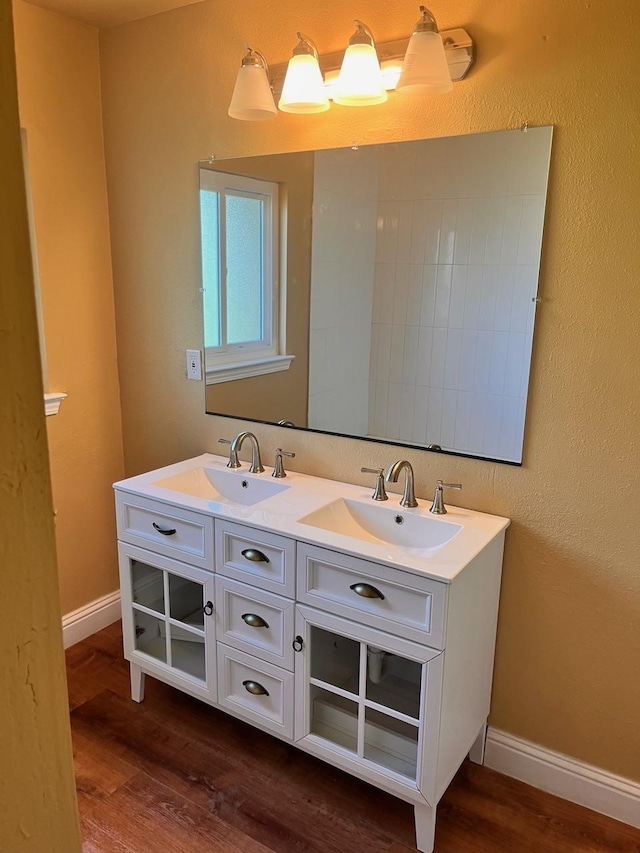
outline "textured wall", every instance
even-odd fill
[[[64,614],[114,590],[118,585],[112,483],[123,476],[123,461],[119,397],[100,93],[98,35],[95,29],[20,1],[14,3],[20,115],[21,125],[27,129],[31,183],[46,342],[49,390],[68,393],[58,415],[47,419],[62,608]]]
[[[0,631],[0,849],[12,853],[73,853],[80,850],[66,693],[56,573],[52,507],[44,424],[37,327],[21,154],[10,1],[0,0],[0,241],[0,501],[0,565],[2,573],[2,615]]]
[[[184,349],[202,341],[198,275],[197,160],[214,152],[218,157],[446,135],[519,127],[522,123],[555,125],[540,292],[543,300],[537,319],[523,464],[522,468],[402,450],[416,467],[418,496],[427,497],[437,477],[465,483],[459,500],[466,506],[512,517],[507,542],[491,722],[504,730],[640,781],[640,678],[640,540],[637,366],[640,354],[637,220],[640,210],[637,144],[640,133],[640,8],[635,0],[604,5],[582,0],[511,0],[434,0],[433,11],[442,28],[465,25],[477,40],[477,66],[448,96],[429,100],[396,96],[387,105],[360,110],[334,107],[329,113],[305,118],[281,115],[273,122],[249,124],[228,119],[226,108],[247,37],[275,63],[289,57],[297,27],[315,36],[322,52],[341,48],[351,33],[353,15],[363,15],[380,40],[407,34],[416,17],[415,7],[375,0],[346,9],[343,1],[265,4],[249,0],[240,13],[222,0],[212,0],[107,31],[101,35],[103,95],[126,461],[130,474],[216,448],[217,437],[243,426],[203,415],[203,387],[185,380]],[[287,432],[287,447],[298,452],[292,468],[363,483],[360,465],[384,465],[399,456],[397,447]],[[259,427],[265,459],[283,439],[280,427]]]

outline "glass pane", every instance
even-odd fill
[[[381,766],[414,780],[416,776],[418,749],[418,728],[409,724],[387,716],[373,709],[365,708],[365,734],[364,757],[369,760]]]
[[[204,636],[191,633],[174,625],[168,625],[167,629],[170,633],[171,652],[173,668],[205,681],[205,653]]]
[[[149,655],[163,662],[167,662],[165,633],[166,635],[166,623],[162,620],[142,612],[134,610],[135,632],[135,641],[136,649]]]
[[[353,640],[327,631],[312,625],[310,638],[311,646],[311,677],[341,688],[354,694],[358,695],[359,675],[360,644]]]
[[[413,718],[419,719],[422,664],[370,646],[367,649],[367,677],[366,698],[376,703],[393,709]]]
[[[351,700],[338,696],[320,688],[311,686],[311,711],[310,732],[353,752],[357,753],[357,733],[358,705]]]
[[[220,346],[220,290],[219,267],[219,197],[218,193],[206,190],[200,190],[203,290],[205,338],[205,347]]]
[[[262,311],[263,289],[263,252],[262,227],[264,202],[259,199],[227,194],[226,198],[227,306],[227,344],[235,344],[262,341],[263,317]]]
[[[132,589],[133,601],[164,615],[165,611],[164,603],[163,572],[157,568],[135,560],[131,560]]]
[[[201,584],[176,575],[169,574],[169,612],[171,617],[198,628],[204,629],[203,598],[203,588]]]

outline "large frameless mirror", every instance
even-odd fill
[[[551,126],[457,137],[216,161],[200,168],[200,187],[206,368],[206,409],[208,413],[419,447],[513,463],[521,463],[552,133]]]

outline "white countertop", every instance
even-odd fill
[[[447,515],[435,516],[440,522],[461,525],[462,530],[449,541],[426,556],[411,548],[389,544],[382,541],[366,541],[299,522],[302,518],[340,497],[360,501],[370,500],[373,490],[372,486],[363,487],[289,471],[286,478],[273,481],[288,487],[276,495],[251,506],[219,502],[161,487],[155,483],[194,468],[204,467],[227,471],[227,458],[211,454],[203,455],[115,483],[116,490],[150,498],[175,506],[249,525],[373,561],[449,583],[494,539],[509,526],[509,519],[452,506],[447,502]],[[417,514],[429,517],[430,500],[420,500],[419,508],[411,509],[399,506],[400,495],[389,494],[389,500],[382,505],[386,508],[392,508],[402,515]],[[272,468],[266,468],[262,474],[249,474],[246,462],[231,473],[241,479],[270,479]]]

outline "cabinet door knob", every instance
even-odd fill
[[[268,563],[269,559],[264,553],[257,549],[251,548],[243,549],[241,553],[247,560],[254,562],[263,562]]]
[[[203,608],[203,610],[204,614],[208,616],[212,615],[214,609],[213,604],[211,601],[207,601],[207,602]]]
[[[248,692],[253,695],[259,695],[270,696],[266,688],[257,682],[250,680],[243,681],[243,685]]]
[[[383,600],[385,597],[382,592],[373,586],[367,583],[359,582],[350,586],[350,589],[360,596],[366,598],[375,598]]]
[[[301,652],[304,645],[304,641],[302,636],[297,635],[293,641],[292,646],[295,652]]]
[[[177,532],[175,528],[164,528],[160,527],[157,523],[153,522],[152,525],[154,529],[162,535],[169,536],[173,535]]]
[[[251,627],[256,627],[269,628],[268,624],[263,618],[256,614],[246,613],[241,617],[246,624]]]

